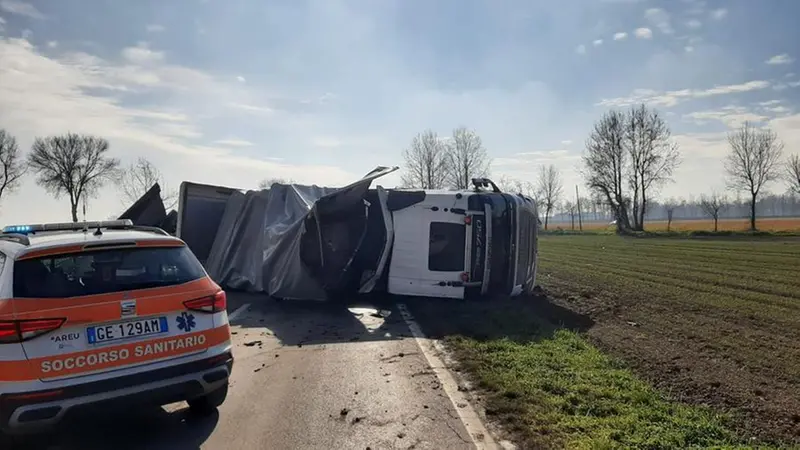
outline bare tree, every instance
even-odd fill
[[[540,166],[537,190],[538,194],[537,199],[544,208],[544,229],[546,230],[548,226],[548,220],[551,213],[559,201],[563,192],[563,185],[560,174],[557,168],[552,164],[548,166]]]
[[[291,184],[295,182],[290,179],[286,179],[278,177],[274,177],[272,178],[268,178],[261,180],[258,184],[258,188],[263,190],[264,189],[269,189],[272,185],[276,183],[281,184]]]
[[[475,132],[464,127],[454,129],[452,136],[446,143],[447,153],[446,157],[447,181],[452,188],[462,190],[470,188],[472,178],[488,176],[490,169],[490,160],[479,136]]]
[[[700,205],[701,209],[714,220],[714,232],[718,232],[718,223],[720,211],[726,207],[727,203],[727,198],[716,193],[714,193],[709,196],[705,195],[701,196]]]
[[[167,210],[174,209],[178,200],[178,195],[176,191],[168,190],[163,177],[161,173],[153,163],[143,157],[140,157],[123,169],[119,171],[118,186],[125,202],[130,203],[136,202],[140,198],[155,184],[159,184],[161,191],[161,197],[165,207]]]
[[[631,165],[628,175],[629,188],[633,190],[632,207],[634,229],[643,231],[648,199],[647,193],[671,180],[674,169],[680,164],[680,157],[677,145],[671,141],[671,132],[667,124],[657,111],[648,109],[645,104],[630,109],[626,116],[624,135],[624,145],[630,157]]]
[[[612,211],[619,231],[630,229],[630,225],[624,189],[624,176],[628,168],[627,156],[623,145],[624,135],[624,116],[621,112],[613,110],[608,112],[595,124],[592,132],[586,143],[586,150],[583,156],[583,175],[589,188],[601,195]]]
[[[783,144],[772,130],[766,129],[758,129],[749,122],[745,122],[740,129],[729,133],[728,142],[731,148],[731,153],[726,157],[725,166],[728,177],[729,188],[739,191],[744,191],[750,193],[750,230],[756,230],[756,203],[758,195],[767,184],[780,177],[779,166],[783,148]]]
[[[791,190],[795,193],[800,195],[800,154],[796,154],[790,156],[787,162],[787,171],[786,176]]]
[[[19,187],[21,179],[26,173],[27,168],[20,154],[18,145],[15,138],[4,129],[0,129],[0,170],[3,170],[0,174],[0,198],[8,192],[13,192]]]
[[[583,173],[588,187],[602,196],[612,210],[619,230],[630,229],[643,230],[648,201],[648,193],[671,180],[674,169],[680,164],[680,156],[676,144],[672,142],[669,127],[657,111],[649,110],[643,103],[625,113],[613,110],[606,113],[596,124],[586,144]]]
[[[448,176],[447,167],[447,146],[442,143],[436,133],[430,130],[426,130],[414,137],[409,148],[405,149],[403,153],[406,169],[406,173],[402,175],[402,181],[405,186],[426,189],[440,189],[444,187]]]
[[[570,216],[571,222],[571,229],[575,231],[575,218],[577,214],[577,204],[568,200],[563,203],[563,210],[566,214]]]
[[[673,220],[674,212],[680,204],[676,199],[671,199],[666,201],[663,205],[665,209],[667,218],[667,232],[671,231],[671,224]]]
[[[108,157],[109,144],[107,140],[94,136],[69,133],[63,135],[35,139],[31,152],[28,156],[28,165],[37,175],[37,183],[57,198],[64,194],[69,196],[73,223],[78,221],[78,207],[81,201],[97,193],[98,189],[107,181],[116,178],[119,163],[117,159]]]

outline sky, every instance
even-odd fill
[[[572,0],[559,2],[516,0],[142,0],[123,2],[112,0],[0,0],[0,126],[15,136],[26,154],[35,137],[73,131],[108,138],[112,155],[126,164],[141,156],[153,161],[163,174],[168,191],[186,180],[253,190],[263,178],[282,177],[304,184],[345,185],[380,165],[403,167],[402,151],[416,134],[429,128],[444,136],[460,125],[476,130],[492,158],[492,176],[534,181],[540,165],[555,164],[562,172],[566,191],[586,190],[578,172],[585,141],[593,124],[607,110],[644,102],[664,115],[682,152],[682,165],[656,198],[690,197],[725,189],[722,159],[727,153],[726,132],[746,120],[774,129],[785,144],[785,154],[800,153],[800,2],[789,0],[748,1],[654,0]],[[19,190],[0,199],[0,224],[69,221],[69,201],[52,197],[28,175]],[[105,219],[127,208],[115,186],[108,184],[88,204],[88,219]],[[378,182],[388,188],[400,182],[400,171]],[[787,187],[775,182],[768,190],[783,194]]]

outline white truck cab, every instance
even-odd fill
[[[496,295],[515,295],[532,290],[535,284],[537,256],[538,228],[536,203],[523,195],[503,193],[488,179],[473,179],[475,189],[470,191],[394,190],[390,191],[390,202],[410,204],[393,211],[394,240],[388,278],[388,290],[391,294],[429,297],[468,298]],[[407,196],[407,202],[398,199]]]

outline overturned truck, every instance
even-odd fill
[[[361,293],[384,292],[401,295],[455,298],[474,298],[497,294],[514,295],[533,290],[536,275],[538,218],[535,201],[520,194],[503,193],[489,180],[475,178],[473,191],[440,191],[372,188],[372,182],[398,168],[378,167],[361,179],[342,188],[333,188],[276,183],[264,190],[251,191],[187,182],[181,183],[176,231],[202,262],[213,279],[226,288],[265,293],[276,298],[322,300],[345,298]]]

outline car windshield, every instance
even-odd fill
[[[14,296],[25,298],[49,298],[70,297],[99,294],[181,284],[204,277],[205,272],[200,263],[185,246],[178,247],[144,248],[130,248],[67,254],[17,261],[14,266]]]

